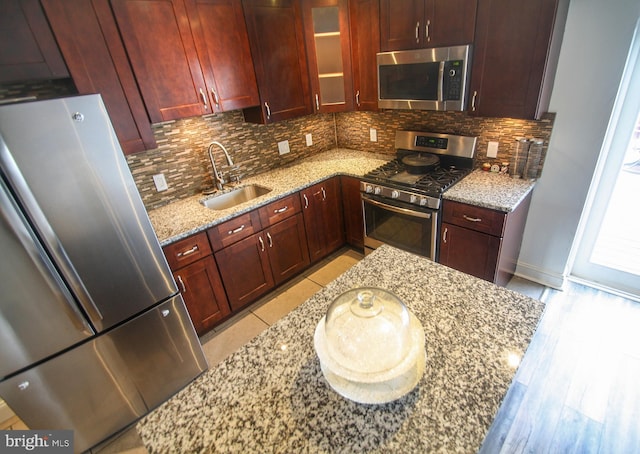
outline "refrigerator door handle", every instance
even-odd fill
[[[16,193],[16,197],[33,222],[42,242],[47,246],[50,254],[52,254],[69,284],[73,288],[80,303],[90,316],[102,320],[103,316],[89,294],[56,235],[41,209],[18,167],[4,139],[0,135],[0,166]]]
[[[68,316],[71,322],[81,331],[88,335],[94,334],[93,330],[79,310],[70,294],[64,291],[65,287],[63,282],[57,278],[57,273],[52,263],[47,259],[44,251],[37,245],[32,236],[33,234],[27,226],[26,220],[21,217],[14,202],[9,196],[4,183],[0,179],[0,214],[5,221],[8,228],[14,233],[15,237],[20,243],[33,264],[41,271],[41,275],[45,280],[52,291],[63,295],[58,300],[64,302],[63,309]]]

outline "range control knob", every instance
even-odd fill
[[[416,203],[418,199],[417,196],[412,194],[410,197],[410,203],[414,203],[414,204]]]
[[[381,194],[382,190],[382,188],[378,186],[377,185],[374,189],[374,194],[378,195]]]
[[[422,197],[420,200],[420,206],[427,206],[427,202],[428,202],[426,198]]]
[[[366,193],[370,193],[373,192],[373,188],[372,185],[368,184],[366,184],[365,187],[365,191]]]
[[[395,199],[399,198],[400,194],[399,191],[395,190],[394,189],[391,193],[391,197],[394,199]]]

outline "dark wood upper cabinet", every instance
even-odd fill
[[[184,0],[186,7],[199,58],[214,111],[229,111],[259,105],[259,95],[241,2],[234,0]]]
[[[469,44],[474,41],[474,35],[477,5],[478,0],[380,0],[380,13],[381,47],[382,51],[390,51]]]
[[[351,63],[351,52],[349,28],[349,13],[347,0],[302,0],[302,7],[311,89],[313,105],[315,112],[335,112],[352,110],[354,103]]]
[[[107,0],[77,0],[73,2],[66,0],[42,0],[42,4],[79,93],[84,94],[97,93],[101,94],[124,153],[128,154],[157,147],[149,119],[118,32]]]
[[[69,78],[69,73],[48,24],[41,6],[38,0],[1,0],[0,5],[0,82],[12,82],[64,78]]]
[[[378,110],[377,64],[376,55],[380,50],[379,1],[375,0],[349,0],[350,12],[351,51],[355,110],[362,110],[373,111]]]
[[[261,103],[260,106],[243,110],[246,121],[264,124],[302,116],[312,113],[307,62],[299,1],[295,0],[242,0]]]
[[[569,0],[479,0],[478,13],[472,65],[472,75],[470,92],[472,96],[470,113],[481,116],[538,119],[547,110],[556,69],[569,4]]]

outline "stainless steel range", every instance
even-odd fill
[[[365,175],[361,182],[361,187],[365,225],[365,254],[383,244],[388,244],[436,260],[438,256],[438,236],[442,195],[445,191],[473,170],[477,137],[410,131],[397,131],[395,140],[396,158]]]

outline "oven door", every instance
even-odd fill
[[[383,244],[387,244],[398,248],[407,251],[436,260],[437,254],[436,244],[438,228],[438,210],[414,207],[397,201],[382,200],[363,193],[362,198],[364,217],[364,235],[365,253]]]

